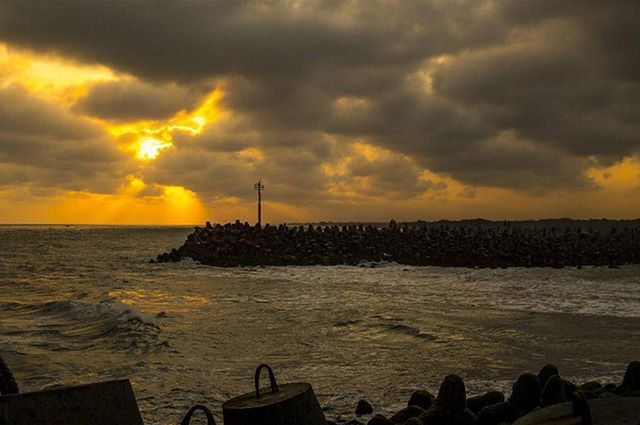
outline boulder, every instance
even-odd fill
[[[484,407],[494,404],[500,403],[506,401],[503,393],[499,391],[491,391],[484,394],[468,398],[467,401],[467,406],[473,413],[477,415]]]
[[[524,373],[517,379],[512,388],[512,393],[508,400],[509,404],[513,407],[517,417],[525,415],[540,405],[540,383],[539,379],[535,374],[529,373]]]
[[[375,416],[370,419],[367,423],[367,425],[392,425],[395,423],[388,419],[384,416],[380,414],[376,414]]]
[[[434,406],[426,412],[418,417],[423,425],[473,425],[478,423],[477,417],[468,409],[464,409],[461,411],[450,413],[452,412],[446,412],[436,406]]]
[[[417,406],[425,410],[427,410],[431,407],[433,403],[435,398],[429,391],[425,390],[415,390],[412,394],[408,402],[408,406]]]
[[[609,391],[606,391],[601,394],[600,394],[599,398],[603,399],[610,398],[615,398],[619,397],[617,394]]]
[[[464,382],[458,375],[451,374],[451,375],[446,376],[441,385],[434,405],[440,410],[447,414],[450,414],[462,411],[466,409],[466,390]]]
[[[640,361],[632,361],[627,367],[621,386],[627,388],[631,392],[638,390],[640,390]]]
[[[600,389],[604,387],[598,382],[594,381],[589,381],[578,386],[579,390],[590,391],[595,391]]]
[[[572,396],[574,392],[578,391],[578,386],[570,381],[563,379],[564,384],[565,388],[565,395],[567,399],[571,399]]]
[[[373,413],[373,408],[371,404],[367,401],[363,399],[362,399],[358,401],[355,411],[355,414],[358,416],[365,415]]]
[[[541,406],[544,407],[565,402],[569,400],[566,398],[565,391],[564,380],[557,375],[553,375],[555,376],[550,377],[542,390],[540,394],[541,402]]]
[[[402,423],[406,422],[409,418],[417,417],[426,412],[426,410],[414,405],[412,405],[399,411],[389,418],[390,421],[394,423]]]
[[[552,364],[545,364],[540,370],[537,375],[538,379],[539,379],[539,383],[542,388],[546,385],[548,379],[555,375],[560,375],[558,368]]]
[[[506,402],[502,402],[484,407],[478,414],[478,423],[481,425],[496,425],[505,422],[512,423],[516,418],[516,414],[510,403]]]

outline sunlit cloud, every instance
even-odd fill
[[[53,55],[46,55],[36,54],[23,50],[10,47],[6,44],[0,43],[0,87],[6,87],[12,84],[20,84],[39,96],[65,104],[71,104],[85,93],[89,84],[101,81],[112,81],[127,77],[118,74],[107,67],[98,65],[85,65]]]
[[[154,160],[164,150],[173,146],[173,137],[177,134],[182,134],[193,137],[201,134],[205,127],[215,121],[222,114],[217,104],[222,95],[221,91],[213,90],[194,111],[181,111],[171,118],[165,121],[144,121],[129,123],[122,123],[114,124],[104,120],[99,122],[115,137],[125,141],[125,149],[134,153],[135,158],[144,161]]]

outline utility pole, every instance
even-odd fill
[[[261,196],[263,189],[264,191],[264,186],[261,182],[261,180],[259,180],[255,185],[254,183],[254,188],[258,193],[258,226],[261,228],[261,200]]]

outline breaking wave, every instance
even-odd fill
[[[71,300],[61,300],[38,303],[6,302],[0,304],[0,311],[6,318],[1,333],[8,337],[30,337],[34,344],[51,344],[50,348],[58,351],[99,348],[128,351],[142,352],[153,351],[167,345],[161,338],[161,329],[151,320],[130,307],[120,303],[109,301],[94,303]]]

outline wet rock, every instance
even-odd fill
[[[427,411],[433,404],[435,398],[429,391],[425,390],[415,390],[412,394],[408,402],[408,406],[417,406]]]
[[[448,414],[460,412],[466,409],[466,390],[464,382],[458,375],[453,374],[446,376],[440,387],[435,403],[435,406],[439,409]]]
[[[558,368],[552,364],[545,364],[540,370],[537,375],[541,387],[545,386],[549,378],[555,375],[560,375]]]
[[[478,423],[481,425],[496,425],[504,422],[511,423],[516,419],[516,413],[510,403],[506,402],[504,402],[484,407],[478,414]]]
[[[640,361],[632,361],[627,367],[621,386],[627,388],[630,392],[640,390]]]
[[[598,390],[602,388],[602,386],[599,382],[593,381],[589,381],[578,386],[579,390],[590,391],[594,391]]]
[[[380,414],[376,414],[375,416],[368,421],[367,425],[392,425],[395,423],[388,419],[384,416]]]
[[[362,399],[358,401],[355,411],[355,414],[358,416],[365,415],[373,413],[373,408],[371,404],[367,401],[363,399]]]
[[[467,406],[473,413],[477,415],[484,407],[495,404],[500,403],[506,401],[503,393],[499,391],[491,391],[484,394],[468,398],[467,401]]]
[[[541,402],[541,406],[544,407],[565,402],[569,400],[566,398],[565,391],[564,380],[557,375],[554,375],[548,379],[546,384],[542,390],[540,394]]]
[[[509,404],[513,407],[517,417],[527,414],[540,405],[540,382],[537,376],[531,373],[523,373],[512,386],[512,393],[508,400]]]
[[[399,411],[389,418],[390,421],[394,423],[402,423],[406,422],[409,418],[417,417],[426,412],[426,410],[414,405],[412,405]]]

